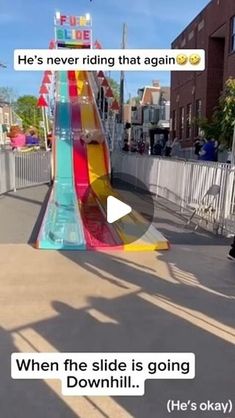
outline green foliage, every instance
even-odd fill
[[[224,91],[219,100],[219,105],[215,110],[211,120],[203,119],[197,121],[198,125],[204,132],[206,139],[208,137],[217,139],[231,147],[231,145],[235,122],[235,79],[229,78],[226,83]]]
[[[120,86],[118,82],[111,78],[107,78],[108,81],[113,92],[115,98],[119,103],[120,93]]]
[[[37,102],[37,98],[34,96],[28,95],[23,96],[19,97],[15,104],[15,110],[18,115],[22,118],[23,124],[23,128],[26,129],[30,126],[33,126],[39,129],[40,122],[42,118],[41,113],[41,109],[36,106]]]
[[[218,111],[217,118],[220,123],[222,132],[221,131],[222,136],[227,143],[231,142],[233,134],[235,122],[235,79],[230,78],[226,83],[225,90],[220,100],[219,110]]]
[[[213,138],[217,140],[220,140],[221,134],[221,127],[216,118],[212,117],[212,118],[209,122],[207,118],[202,118],[195,121],[195,123],[199,126],[201,131],[202,131],[205,138]]]

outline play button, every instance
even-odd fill
[[[127,215],[131,213],[132,209],[131,206],[112,196],[108,196],[107,201],[107,222],[111,224],[117,221]]]
[[[135,177],[114,171],[112,178],[112,185],[108,176],[102,176],[98,177],[88,186],[86,190],[78,188],[81,193],[82,197],[80,204],[81,215],[88,248],[101,248],[119,247],[122,245],[128,245],[142,239],[148,232],[154,218],[154,202],[153,198],[145,184]]]

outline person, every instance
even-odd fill
[[[137,146],[136,142],[134,138],[131,138],[130,149],[130,150],[132,153],[137,151]]]
[[[214,142],[209,138],[208,137],[207,141],[199,153],[200,157],[200,160],[205,161],[215,161],[215,149]]]
[[[214,145],[214,161],[217,162],[218,162],[218,157],[219,147],[220,145],[219,141],[213,138],[212,141]]]
[[[26,137],[22,129],[17,125],[13,125],[12,127],[11,125],[10,131],[8,136],[9,136],[11,143],[12,150],[19,149],[20,149],[25,146],[26,141]]]
[[[166,157],[170,157],[171,155],[172,147],[172,143],[170,139],[169,138],[166,142],[165,147],[165,155]]]
[[[81,134],[81,139],[82,139],[84,143],[88,144],[92,143],[92,144],[96,143],[101,144],[104,142],[104,136],[102,132],[103,131],[95,130],[96,129],[92,130],[84,129],[82,133]]]
[[[232,242],[231,249],[228,255],[228,259],[233,260],[231,261],[235,261],[235,236],[234,234],[233,244]]]
[[[126,137],[124,140],[124,145],[122,149],[123,151],[128,152],[129,151],[129,147],[128,140]]]
[[[163,146],[161,140],[158,139],[154,145],[153,150],[153,154],[157,156],[161,156],[162,154]]]
[[[176,137],[173,142],[172,144],[171,155],[173,157],[180,157],[181,149],[181,145],[179,139]]]
[[[36,128],[30,127],[27,133],[26,134],[26,145],[29,147],[38,146],[39,144],[39,139],[38,137]]]
[[[197,157],[198,160],[200,157],[200,152],[203,145],[202,144],[200,137],[198,137],[195,139],[194,146],[194,153]]]
[[[47,148],[50,149],[52,148],[52,143],[53,137],[52,132],[48,132],[47,137]]]
[[[227,164],[231,164],[232,158],[232,150],[229,148],[227,152],[227,158],[226,162]]]

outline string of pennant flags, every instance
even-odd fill
[[[52,82],[52,73],[50,70],[46,70],[44,73],[41,86],[39,90],[39,97],[37,103],[37,107],[48,107],[48,104],[46,96],[49,94],[51,82]],[[50,49],[54,49],[55,47],[55,41],[50,41],[49,48]]]
[[[119,104],[115,98],[111,87],[103,71],[99,71],[97,74],[97,78],[100,88],[103,88],[104,95],[106,99],[110,99],[111,104],[108,108],[114,112],[119,112]],[[45,108],[48,107],[48,100],[47,98],[49,94],[52,80],[52,71],[46,70],[43,75],[42,83],[39,90],[39,95],[37,103],[37,107]],[[100,43],[97,40],[93,46],[97,49],[101,49],[102,47]],[[51,41],[49,45],[49,49],[55,49],[55,42]]]

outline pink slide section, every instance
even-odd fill
[[[87,154],[87,146],[80,138],[80,132],[82,128],[81,113],[81,106],[74,96],[74,78],[70,73],[69,78],[69,91],[71,103],[71,126],[73,134],[73,151],[74,173],[74,178],[75,188],[80,208],[87,249],[97,250],[118,249],[119,241],[111,226],[109,228],[105,217],[99,206],[94,194],[89,183],[89,178]]]

